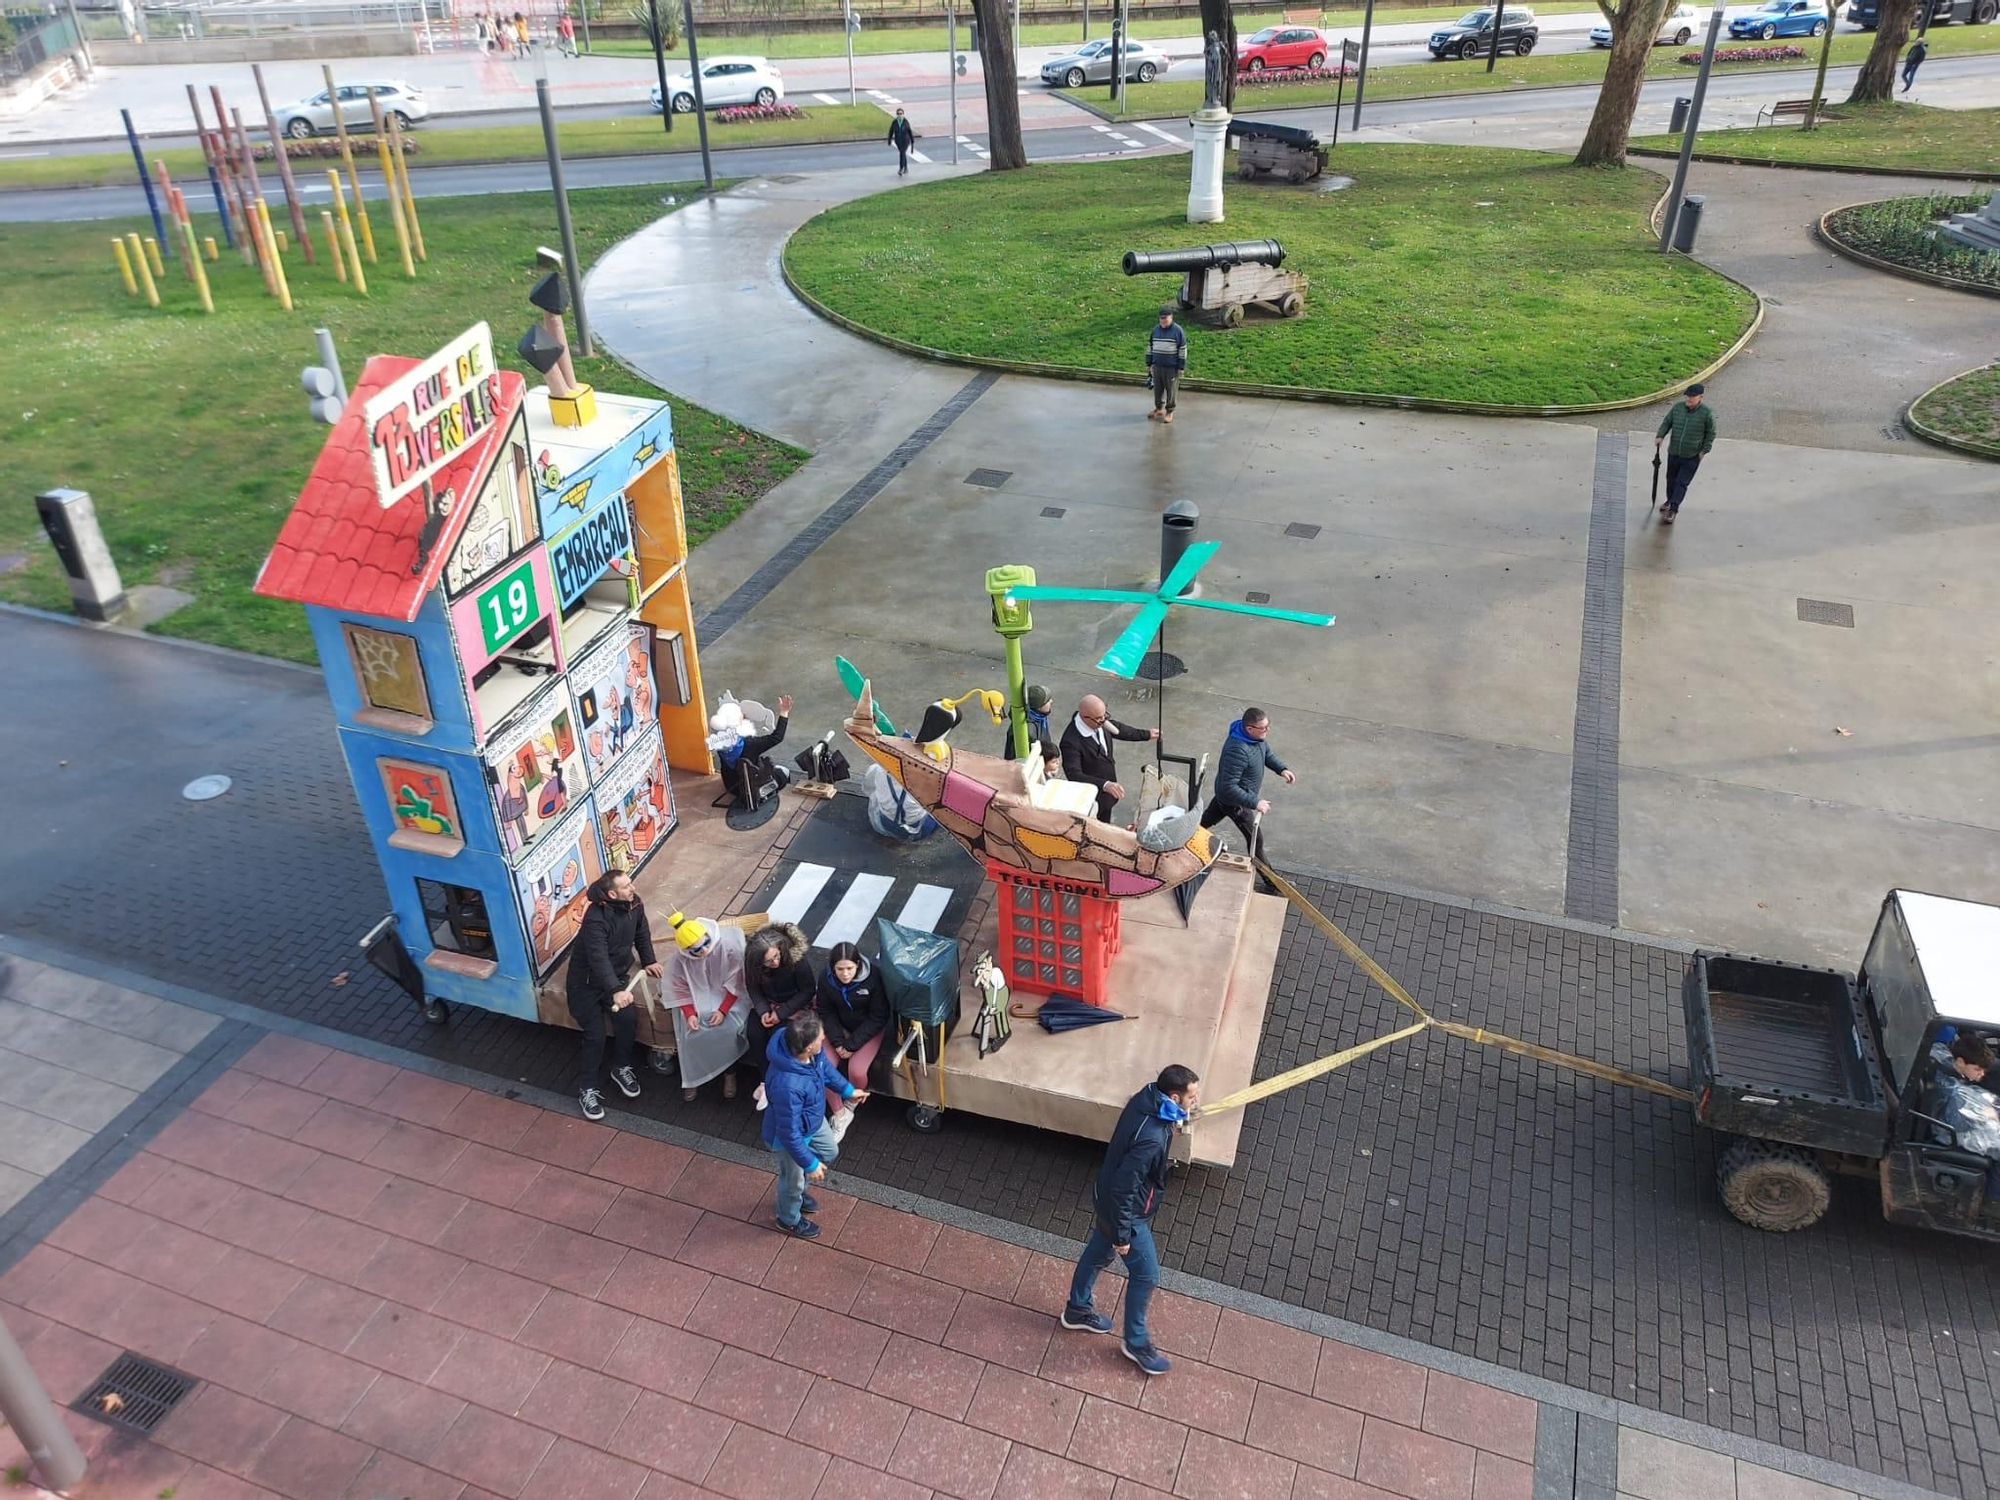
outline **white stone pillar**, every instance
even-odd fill
[[[1226,139],[1231,116],[1226,109],[1205,107],[1191,116],[1189,122],[1193,138],[1191,183],[1187,208],[1187,221],[1192,224],[1223,222],[1224,216],[1223,189],[1223,165]]]

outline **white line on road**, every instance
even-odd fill
[[[892,106],[900,105],[902,101],[898,98],[880,90],[871,89],[864,91],[872,97]]]
[[[828,94],[821,92],[812,94],[813,98],[825,104],[832,106],[837,106],[839,101]]]
[[[911,160],[923,164],[931,164],[931,159],[920,151],[912,148],[909,153]]]
[[[1090,126],[1091,130],[1101,133],[1107,134],[1111,133],[1111,127],[1105,124],[1098,123]]]
[[[959,144],[983,159],[988,157],[988,151],[966,136],[961,135],[956,138]]]
[[[1143,122],[1137,122],[1135,127],[1153,135],[1164,141],[1179,146],[1188,145],[1187,141],[1151,124]]]

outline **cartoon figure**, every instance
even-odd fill
[[[562,470],[553,460],[549,450],[544,449],[538,456],[535,462],[535,472],[537,480],[544,488],[553,489],[560,484],[562,477]]]
[[[616,743],[621,751],[635,724],[635,715],[632,695],[629,691],[621,703],[615,701],[612,705],[618,712]]]
[[[509,838],[510,852],[518,852],[527,841],[526,815],[529,807],[524,780],[518,763],[509,765],[498,809],[499,819]]]
[[[587,737],[587,751],[592,767],[597,770],[602,770],[605,756],[604,733],[601,723],[589,730]]]
[[[538,942],[545,936],[548,930],[553,912],[553,907],[545,880],[538,882],[533,907],[532,930]]]
[[[630,726],[630,711],[628,707],[621,711],[621,698],[615,686],[607,686],[603,702],[604,723],[609,727],[612,755],[616,755],[622,752],[625,736]]]
[[[555,892],[555,900],[565,903],[574,897],[579,889],[580,871],[576,858],[571,858],[565,864]]]
[[[561,763],[557,755],[555,743],[552,737],[545,737],[538,745],[538,761],[546,761],[546,779],[541,788],[537,809],[538,817],[545,822],[558,816],[567,804],[566,787]]]
[[[651,688],[643,678],[633,689],[637,719],[642,722],[650,721],[654,716],[653,696]]]

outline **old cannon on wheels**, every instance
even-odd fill
[[[1254,180],[1261,172],[1283,176],[1292,184],[1301,184],[1322,174],[1327,163],[1327,147],[1314,132],[1302,128],[1237,118],[1231,120],[1227,132],[1239,141],[1237,175],[1244,181]]]
[[[1287,252],[1275,238],[1246,242],[1231,242],[1170,251],[1128,251],[1121,262],[1125,275],[1184,272],[1178,305],[1226,328],[1240,326],[1247,306],[1255,304],[1283,317],[1296,316],[1303,309],[1307,280],[1303,274],[1280,269]]]

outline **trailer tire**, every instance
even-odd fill
[[[1251,164],[1245,163],[1239,163],[1237,174],[1240,180],[1247,181],[1254,180],[1258,174],[1258,168]]]
[[[1827,1173],[1809,1154],[1798,1148],[1760,1140],[1738,1140],[1724,1150],[1717,1164],[1718,1186],[1724,1204],[1735,1217],[1748,1226],[1771,1233],[1788,1233],[1809,1228],[1821,1220],[1830,1204],[1831,1186]]]
[[[919,1102],[912,1104],[906,1112],[905,1119],[908,1127],[920,1134],[934,1134],[942,1129],[943,1110],[937,1106]]]

